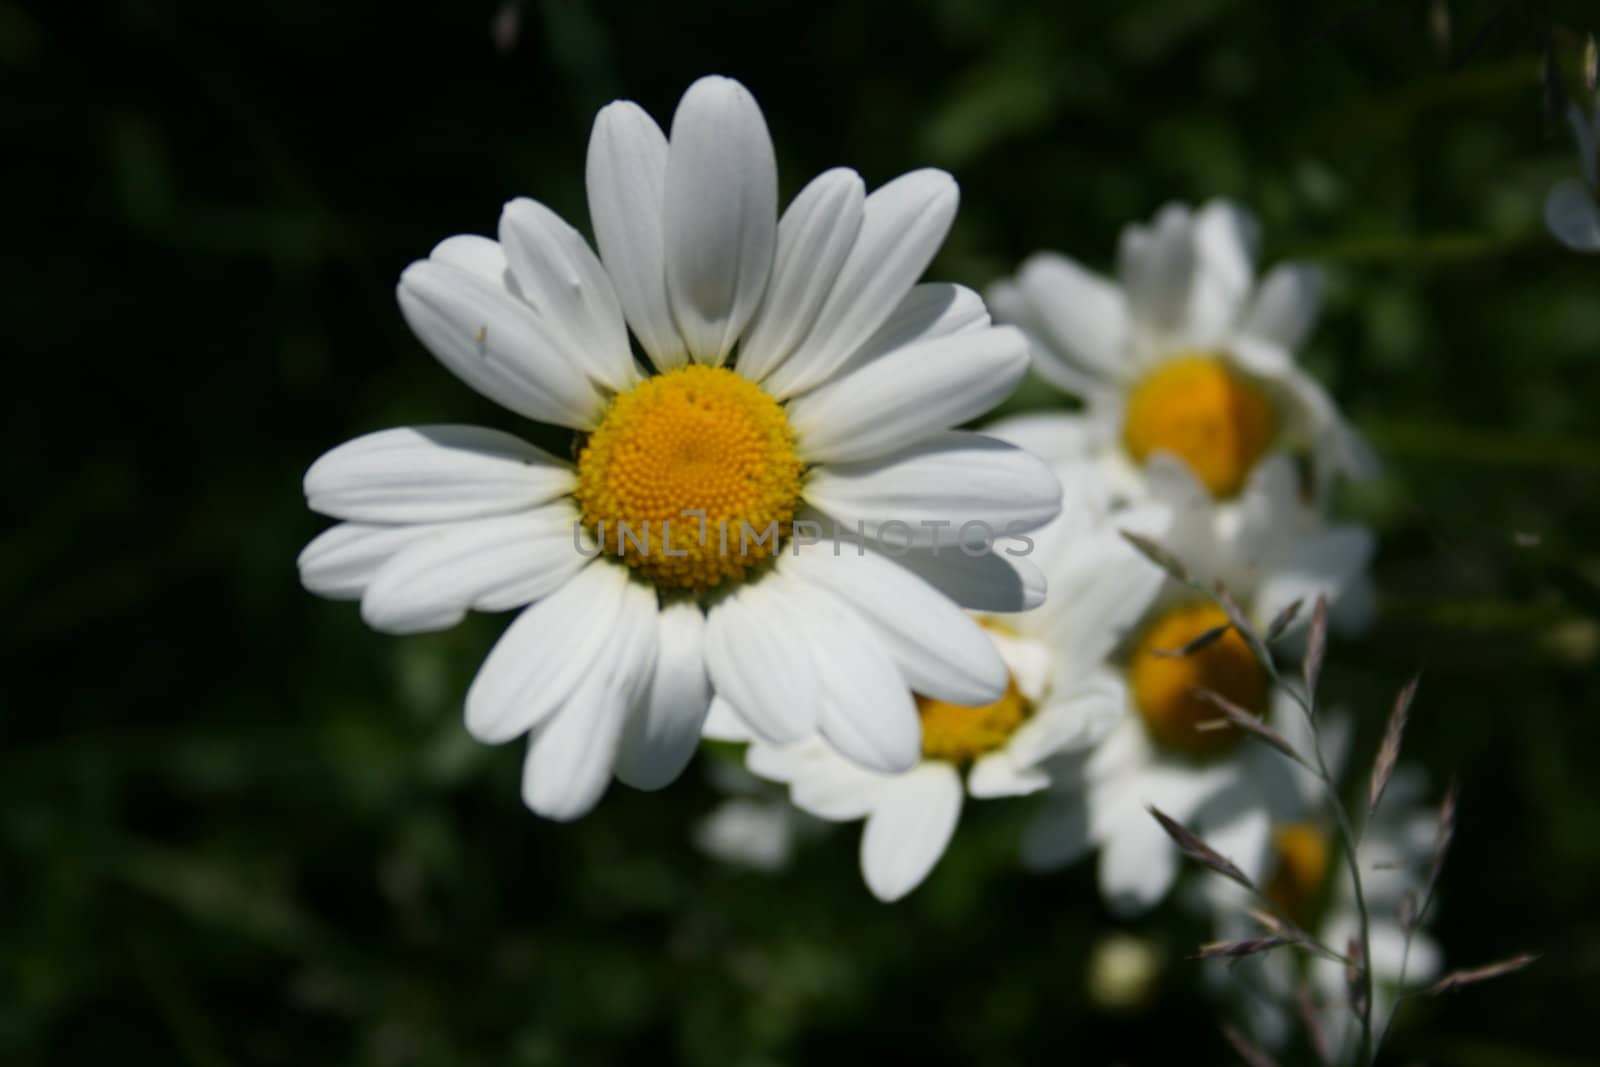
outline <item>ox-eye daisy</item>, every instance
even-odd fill
[[[1138,496],[1144,485],[1138,474],[1158,453],[1176,455],[1217,498],[1234,498],[1262,459],[1279,450],[1310,452],[1319,488],[1338,470],[1367,472],[1375,463],[1321,386],[1295,364],[1294,353],[1316,319],[1321,287],[1319,271],[1305,264],[1279,264],[1256,286],[1254,268],[1257,226],[1252,216],[1226,201],[1211,201],[1196,212],[1176,203],[1164,207],[1149,225],[1133,224],[1123,231],[1117,258],[1117,281],[1107,279],[1056,253],[1039,253],[1024,261],[1016,277],[993,285],[987,296],[997,320],[1018,324],[1029,334],[1038,373],[1085,400],[1082,414],[1028,417],[1030,447],[1037,445],[1048,459],[1097,456],[1125,493]]]
[[[1109,528],[1090,526],[1088,500],[1033,537],[1055,566],[1046,573],[1052,595],[1040,609],[1021,614],[986,615],[981,618],[1006,664],[1011,681],[1000,699],[978,705],[917,693],[915,699],[922,726],[921,761],[903,774],[884,774],[861,768],[821,735],[791,746],[778,746],[740,735],[732,715],[716,715],[709,729],[727,740],[753,740],[746,754],[748,768],[757,775],[788,784],[793,803],[805,812],[833,821],[866,820],[860,846],[860,866],[868,889],[883,901],[897,900],[920,884],[942,856],[955,830],[966,794],[978,799],[1027,795],[1046,789],[1051,781],[1047,765],[1052,757],[1094,744],[1118,720],[1128,699],[1122,679],[1106,667],[1107,656],[1140,608],[1161,582],[1161,573]],[[876,568],[870,557],[850,564]]]
[[[1425,808],[1426,778],[1415,768],[1401,767],[1389,783],[1379,807],[1362,828],[1357,853],[1367,909],[1374,984],[1373,1025],[1381,1033],[1401,991],[1433,980],[1441,966],[1441,951],[1425,931],[1407,933],[1399,918],[1403,897],[1409,893],[1417,904],[1426,896],[1426,877],[1436,834],[1436,815]],[[1278,913],[1338,952],[1360,933],[1360,918],[1349,871],[1320,779],[1298,767],[1291,770],[1299,792],[1297,808],[1279,813],[1273,825],[1260,885]],[[1213,987],[1241,997],[1244,1023],[1258,1042],[1275,1048],[1283,1045],[1300,1022],[1295,997],[1304,988],[1317,1011],[1318,1026],[1334,1062],[1344,1062],[1358,1027],[1348,1004],[1348,983],[1341,963],[1288,948],[1213,967],[1208,977]],[[1219,940],[1241,940],[1262,935],[1261,927],[1247,912],[1261,903],[1236,883],[1218,877],[1199,882],[1193,900],[1215,915]],[[1337,776],[1349,730],[1345,719],[1319,713],[1323,756]],[[1298,709],[1280,723],[1280,734],[1301,753],[1309,754],[1319,741]],[[1240,981],[1240,966],[1249,977]]]
[[[1294,795],[1282,755],[1263,745],[1243,741],[1238,730],[1200,730],[1221,714],[1193,691],[1209,688],[1254,713],[1277,719],[1294,713],[1235,630],[1187,657],[1172,654],[1200,635],[1226,622],[1224,610],[1186,585],[1170,581],[1143,591],[1129,639],[1112,656],[1127,682],[1128,697],[1119,721],[1101,746],[1056,771],[1058,790],[1025,835],[1025,861],[1046,869],[1069,862],[1098,843],[1101,891],[1112,907],[1127,914],[1145,909],[1165,895],[1177,873],[1177,852],[1146,808],[1153,805],[1181,822],[1194,822],[1249,874],[1264,864],[1272,814]],[[1259,631],[1291,601],[1324,595],[1332,604],[1359,587],[1373,544],[1367,529],[1349,525],[1326,526],[1300,498],[1292,459],[1282,454],[1258,466],[1238,503],[1218,504],[1182,465],[1163,457],[1151,471],[1153,501],[1168,515],[1159,539],[1205,585],[1222,580]]]
[[[1005,667],[982,632],[936,585],[954,595],[1024,602],[1038,591],[1029,574],[972,542],[1045,523],[1059,511],[1059,487],[1043,464],[1009,445],[951,428],[984,412],[1012,390],[1027,364],[1023,337],[991,325],[980,298],[959,286],[914,284],[944,238],[958,205],[956,183],[942,171],[914,171],[866,195],[859,175],[839,168],[807,184],[779,219],[774,153],[759,106],[739,83],[711,76],[684,94],[668,137],[638,105],[618,101],[598,113],[589,145],[587,185],[599,256],[576,230],[532,199],[507,204],[497,237],[452,236],[402,273],[397,296],[406,321],[435,356],[472,388],[521,416],[575,430],[574,464],[496,430],[444,425],[382,431],[338,447],[311,466],[304,485],[312,509],[344,521],[310,544],[299,561],[305,586],[324,595],[360,599],[364,619],[397,634],[450,627],[469,610],[522,610],[489,654],[466,698],[467,729],[490,744],[530,735],[522,795],[534,812],[568,820],[592,808],[613,776],[644,789],[671,782],[690,758],[714,692],[769,741],[791,743],[818,731],[862,764],[893,772],[916,762],[921,741],[908,681],[951,700],[996,700],[1008,684]],[[862,608],[840,591],[826,551],[807,569],[792,568],[802,518],[914,547],[879,577],[879,600]]]

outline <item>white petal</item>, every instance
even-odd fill
[[[1037,872],[1051,871],[1071,864],[1089,852],[1094,843],[1090,834],[1087,812],[1080,793],[1053,795],[1049,802],[1029,823],[1025,829],[1022,844],[1022,861],[1025,868]]]
[[[1057,412],[1032,412],[1006,417],[986,424],[980,428],[984,434],[1014,445],[1033,454],[1051,465],[1081,461],[1099,444],[1094,423],[1083,415]]]
[[[338,518],[371,523],[429,523],[487,516],[529,509],[572,491],[577,482],[569,465],[507,433],[472,426],[441,425],[397,428],[358,437],[325,453],[306,471],[304,489],[310,509]]]
[[[1147,911],[1162,899],[1175,881],[1178,871],[1179,853],[1156,821],[1148,812],[1140,811],[1123,819],[1117,829],[1103,841],[1099,869],[1099,881],[1102,895],[1109,909],[1119,916],[1130,917]]]
[[[1095,668],[1130,632],[1160,591],[1165,580],[1163,572],[1137,552],[1121,538],[1121,525],[1073,542],[1069,553],[1049,575],[1051,595],[1043,625],[1057,654],[1058,670],[1065,672]]]
[[[815,729],[821,688],[802,627],[781,594],[782,576],[774,573],[762,581],[743,585],[722,598],[709,611],[706,638],[706,662],[714,691],[735,709],[757,735],[776,745],[794,744]]]
[[[1048,788],[1051,780],[1047,773],[1035,767],[1021,768],[1002,750],[984,755],[975,761],[967,776],[966,789],[974,798],[993,798],[1028,795]]]
[[[768,873],[775,873],[788,865],[794,846],[796,816],[786,803],[736,798],[724,802],[694,826],[693,839],[698,848],[720,861]]]
[[[532,735],[521,781],[524,803],[538,815],[567,822],[588,813],[602,796],[612,776],[626,716],[648,687],[657,653],[656,604],[655,592],[640,583],[626,583],[615,624],[608,633],[604,658],[595,664],[554,717]]]
[[[1197,258],[1191,232],[1191,212],[1183,205],[1171,204],[1163,208],[1149,226],[1135,225],[1123,230],[1118,251],[1118,272],[1135,325],[1159,334],[1169,334],[1183,326],[1188,311]]]
[[[1253,283],[1253,257],[1259,231],[1254,218],[1237,205],[1225,200],[1213,200],[1204,205],[1195,216],[1193,232],[1197,263],[1188,318],[1188,329],[1195,343],[1216,343],[1229,334],[1238,322]]]
[[[759,106],[743,85],[723,77],[704,77],[695,82],[683,96],[673,120],[666,168],[663,229],[667,286],[673,316],[693,358],[702,363],[721,364],[762,300],[772,268],[777,236],[777,174],[773,147]]]
[[[878,899],[888,902],[900,899],[922,882],[945,851],[959,819],[963,792],[959,775],[949,763],[929,762],[891,780],[884,788],[876,807],[868,817],[861,841],[861,867],[867,886]]]
[[[736,712],[726,700],[719,696],[712,696],[708,712],[702,727],[702,734],[708,740],[738,743],[747,743],[755,741],[755,737],[746,724],[743,716]]]
[[[886,523],[902,524],[889,530],[886,539],[895,545],[972,544],[1038,528],[1060,511],[1061,486],[1041,461],[1007,444],[976,434],[951,431],[935,435],[911,448],[871,461],[825,466],[813,472],[803,491],[807,502],[852,528],[861,523],[868,536],[878,539]]]
[[[802,553],[781,561],[786,573],[828,590],[851,606],[871,624],[913,690],[951,703],[978,706],[997,700],[1006,688],[1007,669],[992,641],[977,623],[945,596],[901,566],[871,551],[862,557],[845,545],[837,557],[824,549]]]
[[[1019,728],[1005,750],[1016,765],[1024,767],[1036,766],[1058,753],[1093,743],[1103,738],[1127,710],[1128,696],[1120,681],[1110,676],[1104,676],[1094,682],[1054,696]]]
[[[1051,253],[1039,253],[1024,262],[1014,283],[1026,307],[1026,318],[1040,330],[1050,345],[1033,353],[1043,375],[1052,380],[1058,380],[1049,363],[1065,358],[1069,375],[1087,372],[1096,378],[1120,382],[1132,369],[1127,361],[1128,313],[1123,293],[1115,284],[1068,258]]]
[[[505,251],[496,240],[476,234],[464,234],[449,237],[438,243],[428,256],[432,260],[456,266],[510,291],[516,282],[511,276]]]
[[[588,147],[586,181],[591,218],[599,252],[632,330],[656,367],[666,369],[687,363],[687,352],[672,316],[666,288],[663,225],[668,144],[664,134],[651,117],[634,103],[618,100],[597,113]]]
[[[531,307],[500,284],[442,258],[412,263],[402,274],[396,294],[403,315],[417,337],[455,375],[479,393],[510,410],[534,420],[586,430],[596,427],[605,399],[579,366],[567,360],[552,332]]]
[[[1241,333],[1249,338],[1271,344],[1287,351],[1293,351],[1301,345],[1314,323],[1320,307],[1323,277],[1319,268],[1311,264],[1285,263],[1276,266],[1267,274],[1241,327]]]
[[[913,445],[932,434],[959,425],[990,410],[1013,392],[1026,372],[1028,361],[1025,338],[1017,331],[1004,327],[973,331],[902,347],[818,388],[788,404],[789,422],[797,437],[800,458],[808,463],[846,462],[873,459]]]
[[[466,696],[466,727],[475,738],[490,745],[505,742],[538,725],[564,702],[584,678],[599,668],[629,580],[623,568],[599,560],[585,568],[554,593],[521,612],[491,649]]]
[[[1600,251],[1600,203],[1593,192],[1578,179],[1565,179],[1552,187],[1546,198],[1544,211],[1546,224],[1554,236],[1563,244],[1576,251],[1585,252]]]
[[[939,170],[916,170],[878,188],[865,201],[862,227],[807,338],[765,382],[768,391],[781,398],[803,392],[827,379],[888,320],[941,246],[955,215],[959,197],[954,179]]]
[[[645,790],[659,789],[676,779],[692,757],[708,716],[711,696],[704,655],[704,615],[697,604],[679,601],[662,608],[657,615],[658,647],[655,668],[646,700],[628,720],[617,762],[617,777],[628,785]]]
[[[440,528],[426,525],[389,526],[354,523],[342,523],[328,529],[310,542],[301,553],[297,561],[301,582],[307,590],[319,596],[341,600],[359,599],[380,568],[401,550],[439,532]]]
[[[831,821],[850,821],[864,817],[875,807],[892,778],[866,770],[840,756],[819,739],[813,739],[793,752],[790,758],[795,761],[788,774],[791,784],[790,797],[796,806],[809,813]],[[762,773],[753,755],[753,745],[749,765],[753,772]]]
[[[1032,549],[1026,544],[1019,548],[1006,547],[976,557],[959,550],[912,549],[894,560],[959,605],[969,610],[990,613],[1012,613],[1033,610],[1046,600],[1047,583],[1043,572],[1025,554]],[[1025,535],[1019,541],[1030,542]]]
[[[396,554],[377,572],[362,600],[362,615],[367,624],[382,632],[404,634],[441,630],[459,623],[469,608],[491,611],[509,610],[542,598],[566,583],[587,561],[573,545],[576,510],[564,505],[454,524]]]
[[[1319,595],[1327,597],[1330,603],[1336,603],[1345,590],[1353,586],[1371,559],[1375,546],[1373,533],[1365,527],[1354,525],[1338,525],[1301,540],[1287,560],[1275,566],[1264,578],[1256,594],[1253,612],[1264,624],[1295,599],[1304,599],[1303,607],[1313,604]]]
[[[1216,799],[1195,814],[1192,828],[1217,852],[1232,862],[1253,881],[1259,882],[1268,872],[1272,855],[1271,841],[1272,831],[1272,815],[1263,804],[1247,790],[1232,790]]]
[[[1105,382],[1092,372],[1082,369],[1060,351],[1031,301],[1011,279],[993,283],[985,292],[984,299],[996,323],[1007,324],[1021,329],[1028,338],[1032,370],[1059,390],[1087,399],[1106,387]]]
[[[914,767],[921,757],[921,727],[911,692],[883,643],[855,609],[820,587],[796,581],[788,597],[789,604],[800,612],[823,691],[817,727],[823,738],[841,755],[867,770],[883,774],[897,774]]]
[[[568,363],[581,368],[595,383],[613,391],[623,391],[638,380],[638,370],[631,353],[623,313],[610,278],[584,238],[574,228],[541,203],[521,197],[506,204],[500,220],[500,236],[520,292],[549,325]]]
[[[763,301],[742,341],[737,366],[739,374],[758,382],[800,344],[815,324],[818,313],[861,228],[865,195],[861,176],[846,168],[837,168],[820,174],[797,195],[779,222],[773,272]]]
[[[967,287],[950,283],[928,282],[913,286],[887,320],[854,353],[845,369],[869,362],[907,345],[985,328],[991,324],[989,314],[981,296]]]

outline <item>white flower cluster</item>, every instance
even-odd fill
[[[1041,795],[1022,852],[1027,866],[1046,870],[1097,852],[1103,897],[1120,914],[1146,910],[1169,892],[1179,854],[1146,809],[1153,805],[1199,832],[1263,884],[1317,851],[1288,830],[1318,825],[1316,808],[1280,754],[1217,725],[1214,696],[1274,724],[1291,717],[1251,648],[1205,589],[1219,583],[1261,631],[1292,604],[1326,598],[1339,625],[1359,627],[1371,611],[1369,531],[1327,518],[1328,491],[1341,476],[1372,471],[1373,457],[1294,356],[1318,314],[1319,273],[1287,263],[1256,279],[1256,223],[1237,205],[1171,206],[1122,234],[1113,280],[1056,254],[1037,254],[987,294],[919,280],[956,216],[956,183],[942,171],[914,171],[871,191],[847,168],[820,174],[779,215],[776,158],[756,101],[735,81],[705,77],[687,91],[667,132],[630,102],[601,110],[589,144],[587,182],[595,246],[546,207],[524,198],[506,204],[495,237],[451,236],[401,275],[398,304],[420,341],[465,384],[520,416],[572,432],[571,461],[497,430],[449,424],[377,431],[317,459],[304,479],[310,507],[339,521],[301,554],[302,582],[320,595],[358,600],[369,625],[395,634],[450,628],[470,610],[516,613],[466,694],[466,729],[487,744],[527,738],[523,799],[539,815],[572,820],[592,810],[612,781],[656,789],[678,778],[703,737],[742,743],[748,772],[786,790],[790,808],[755,781],[698,833],[704,847],[766,870],[787,862],[800,823],[865,820],[859,861],[867,887],[882,900],[898,899],[927,879],[954,834],[965,800]],[[957,430],[1008,397],[1027,370],[1027,366],[1082,400],[1081,412],[1013,416],[979,434]],[[1130,545],[1128,533],[1165,547],[1193,580],[1179,582]],[[763,531],[731,550],[705,530]]]

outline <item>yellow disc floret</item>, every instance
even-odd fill
[[[800,494],[803,466],[797,456],[794,436],[782,407],[755,384],[725,368],[688,365],[646,379],[614,400],[599,427],[588,437],[579,454],[577,496],[583,523],[595,536],[604,554],[617,556],[664,589],[700,592],[730,578],[739,578],[776,552],[789,532]]]
[[[1239,493],[1256,462],[1267,452],[1276,434],[1276,421],[1272,405],[1264,390],[1214,355],[1188,354],[1169,360],[1138,382],[1129,396],[1122,431],[1124,447],[1140,465],[1156,452],[1166,451],[1183,460],[1216,497],[1229,497]]]
[[[1262,715],[1267,708],[1269,688],[1267,676],[1243,639],[1232,629],[1207,646],[1188,655],[1177,655],[1191,640],[1228,621],[1224,612],[1212,603],[1192,603],[1174,607],[1156,619],[1138,639],[1129,670],[1135,702],[1150,736],[1160,745],[1194,755],[1213,755],[1231,748],[1241,738],[1238,728],[1200,730],[1199,725],[1224,718],[1216,706],[1196,694],[1196,689],[1209,689],[1255,715]]]
[[[1327,876],[1331,857],[1329,838],[1322,828],[1312,822],[1294,822],[1277,827],[1273,836],[1275,861],[1266,885],[1267,896],[1291,919],[1300,925],[1309,925],[1314,917],[1313,912]]]
[[[964,706],[917,695],[916,702],[922,729],[922,752],[924,757],[962,763],[970,761],[1005,744],[1016,730],[1032,713],[1031,703],[1024,697],[1013,678],[999,701],[983,706]]]

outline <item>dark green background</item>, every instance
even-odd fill
[[[1406,755],[1463,782],[1462,821],[1437,928],[1455,965],[1532,949],[1546,955],[1528,974],[1415,1007],[1398,1028],[1395,1063],[1567,1065],[1587,1059],[1600,973],[1596,539],[1600,466],[1600,261],[1560,250],[1538,221],[1544,190],[1577,167],[1565,127],[1547,118],[1537,59],[1551,27],[1538,5],[1455,3],[1445,51],[1424,4],[1064,3],[645,4],[564,0],[528,4],[514,49],[494,50],[489,3],[19,4],[0,3],[5,350],[4,729],[0,782],[0,1063],[318,1064],[767,1063],[914,1057],[918,1062],[1191,1064],[1228,1061],[1184,953],[1201,932],[1166,911],[1146,925],[1173,958],[1156,1001],[1131,1016],[1097,1014],[1083,994],[1086,947],[1116,926],[1098,906],[1088,867],[1040,880],[1015,869],[1015,837],[1027,807],[981,806],[928,884],[900,906],[877,905],[859,884],[852,827],[803,850],[792,873],[771,879],[721,868],[689,847],[690,825],[717,801],[699,766],[661,795],[616,788],[596,814],[574,827],[538,822],[517,803],[520,746],[483,750],[464,737],[459,700],[502,620],[478,618],[442,636],[390,639],[297,587],[293,557],[324,523],[304,510],[298,479],[319,452],[359,433],[399,423],[457,421],[520,427],[450,378],[409,335],[391,298],[398,271],[448,233],[492,230],[503,200],[532,194],[587,229],[580,175],[596,107],[626,95],[665,120],[686,84],[706,71],[741,77],[762,101],[778,148],[785,197],[826,166],[853,164],[873,185],[915,165],[944,165],[962,181],[964,209],[932,276],[982,285],[1040,246],[1105,265],[1120,227],[1170,199],[1232,194],[1262,211],[1268,257],[1316,255],[1332,269],[1328,309],[1306,357],[1388,458],[1387,479],[1345,503],[1381,529],[1382,617],[1368,638],[1333,648],[1330,682],[1373,736],[1406,673],[1426,668]],[[1570,28],[1585,16],[1576,2],[1554,10]],[[1576,38],[1554,36],[1570,67]]]

